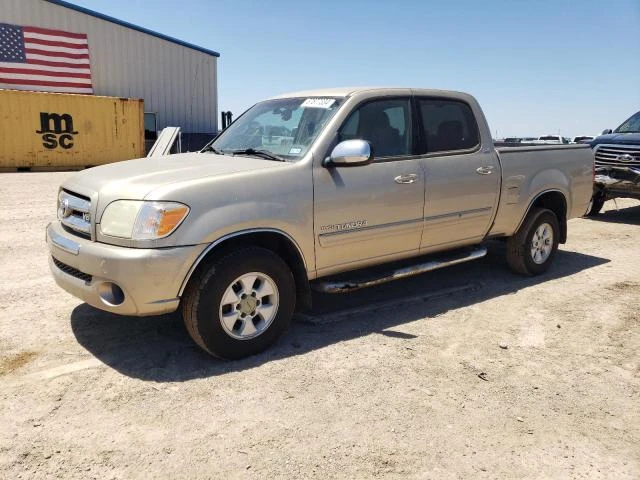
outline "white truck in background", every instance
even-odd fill
[[[563,136],[557,135],[546,135],[538,137],[536,140],[527,143],[539,144],[558,145],[567,144],[570,142],[565,140]]]

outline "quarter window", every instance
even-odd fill
[[[340,130],[340,140],[359,139],[367,140],[371,144],[374,157],[406,156],[411,154],[411,115],[410,103],[408,99],[392,99],[375,101],[366,103],[351,114]]]
[[[419,99],[420,112],[427,153],[446,151],[467,150],[474,148],[479,144],[479,136],[477,124],[470,107],[465,103],[453,100],[429,99]]]

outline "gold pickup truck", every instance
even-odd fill
[[[399,88],[343,88],[298,92],[266,100],[251,107],[201,152],[135,160],[92,168],[75,174],[59,188],[58,219],[46,227],[51,269],[59,286],[91,305],[113,313],[142,316],[181,310],[190,336],[206,351],[221,358],[239,358],[264,350],[285,330],[295,310],[310,308],[312,288],[339,293],[479,258],[487,254],[482,242],[492,238],[506,238],[508,265],[523,275],[536,275],[548,270],[559,244],[566,241],[568,219],[585,214],[592,194],[594,158],[588,145],[495,148],[484,116],[476,100],[468,94],[449,91]]]

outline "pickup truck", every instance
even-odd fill
[[[567,219],[584,215],[592,195],[593,154],[588,145],[495,148],[482,110],[473,96],[459,92],[400,88],[343,88],[300,92],[268,99],[251,107],[202,151],[121,162],[88,169],[72,175],[59,189],[57,219],[46,227],[52,275],[61,287],[94,307],[118,314],[144,316],[181,310],[186,328],[195,342],[212,355],[227,359],[241,358],[266,349],[285,330],[294,312],[311,308],[312,288],[325,292],[340,293],[480,258],[486,254],[486,239],[505,238],[507,262],[514,271],[526,275],[542,274],[551,266],[559,244],[567,240]]]
[[[546,136],[541,136],[534,140],[529,143],[536,144],[542,144],[557,145],[566,144],[570,142],[560,135],[544,135]]]
[[[587,215],[592,216],[599,214],[606,200],[623,197],[636,199],[640,200],[640,110],[629,118],[613,131],[609,129],[604,131],[602,135],[589,142],[595,153],[595,176],[593,197]]]

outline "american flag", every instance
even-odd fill
[[[88,43],[86,34],[74,33],[28,26],[19,26],[0,23],[0,88],[89,94],[93,93],[91,78]]]

